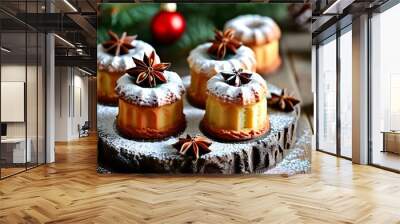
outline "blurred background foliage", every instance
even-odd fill
[[[112,30],[117,33],[128,32],[129,35],[137,34],[139,39],[149,43],[156,49],[158,53],[164,60],[173,62],[175,57],[186,57],[192,48],[209,40],[213,39],[215,28],[222,29],[226,21],[239,15],[250,14],[254,14],[265,15],[274,18],[277,23],[283,28],[290,28],[287,4],[261,4],[256,3],[220,4],[197,4],[193,3],[177,4],[177,11],[181,13],[184,17],[186,22],[186,29],[183,35],[175,43],[168,45],[160,45],[153,39],[150,25],[153,17],[160,9],[160,4],[149,3],[139,4],[121,3],[117,4],[113,3],[104,3],[99,6],[97,37],[97,42],[100,43],[108,39],[107,31]]]

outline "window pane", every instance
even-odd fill
[[[400,45],[397,43],[400,38],[400,32],[392,27],[398,27],[398,21],[400,21],[400,5],[397,5],[392,8],[380,14],[374,15],[371,20],[372,32],[372,54],[371,95],[371,119],[372,123],[371,127],[372,141],[372,163],[398,170],[400,170],[400,135],[398,132],[400,129],[400,113],[399,109],[400,81],[400,66],[398,54],[400,50]],[[384,136],[383,132],[388,132]]]
[[[318,49],[318,110],[318,149],[332,153],[336,153],[336,41],[335,39],[323,45],[320,45]]]
[[[341,35],[340,40],[340,70],[341,68],[340,77],[340,102],[341,140],[341,155],[347,157],[352,158],[352,34],[351,30]]]

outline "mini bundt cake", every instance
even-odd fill
[[[234,31],[229,29],[224,32],[220,31],[216,31],[214,42],[200,45],[191,51],[188,60],[191,78],[190,86],[188,89],[188,98],[191,104],[200,108],[204,108],[207,96],[206,92],[207,82],[209,79],[220,71],[231,70],[234,68],[242,68],[251,71],[255,71],[256,62],[253,51],[249,48],[241,45],[241,43],[234,39]]]
[[[235,37],[245,45],[249,47],[254,51],[257,63],[257,72],[263,74],[270,73],[274,71],[279,67],[281,63],[281,59],[279,53],[279,42],[281,35],[281,31],[277,24],[269,17],[257,15],[242,15],[228,21],[225,26],[225,29],[235,29]]]
[[[268,131],[270,126],[269,119],[267,112],[267,99],[268,89],[265,81],[259,74],[250,72],[248,73],[239,69],[232,72],[220,72],[209,80],[207,84],[207,92],[208,96],[206,106],[206,113],[201,123],[201,127],[204,132],[218,139],[228,141],[248,140],[262,135]]]
[[[121,37],[109,30],[110,39],[102,44],[97,45],[97,95],[99,103],[110,105],[116,105],[118,102],[118,96],[115,91],[116,83],[119,78],[124,74],[126,70],[135,66],[135,65],[131,57],[142,58],[144,54],[148,55],[154,50],[152,46],[140,40],[135,40],[137,36],[128,36],[124,32]],[[156,61],[159,62],[159,58],[156,54]]]
[[[176,72],[164,71],[169,67],[169,63],[155,63],[155,54],[153,51],[149,58],[144,54],[143,61],[133,58],[136,67],[127,70],[127,74],[123,75],[117,82],[116,91],[119,97],[117,121],[116,123],[117,129],[123,137],[136,139],[162,139],[182,132],[186,125],[185,118],[183,111],[183,100],[182,96],[185,91],[184,86],[181,79]]]

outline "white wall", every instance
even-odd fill
[[[44,128],[45,124],[44,111],[44,97],[45,90],[43,89],[44,85],[44,75],[41,67],[20,65],[21,64],[3,64],[1,67],[1,81],[13,81],[24,82],[26,85],[26,105],[22,109],[24,114],[26,112],[27,117],[26,121],[20,122],[7,122],[7,138],[25,138],[25,134],[29,140],[32,158],[32,162],[36,162],[36,158],[38,158],[40,163],[44,163],[45,138],[44,140],[45,131]],[[1,108],[1,110],[10,110],[10,108]],[[6,112],[12,113],[12,111],[8,111]]]
[[[29,74],[36,74],[36,66],[27,66],[27,68],[23,65],[1,65],[1,81],[11,81],[26,82],[25,78],[26,74],[26,68],[28,73]],[[25,122],[11,122],[7,124],[7,133],[8,137],[25,137]],[[34,88],[27,88],[27,104],[34,103],[34,105],[26,105],[32,107],[34,106],[36,109],[36,87]],[[36,123],[37,117],[36,113],[27,113],[27,118],[28,122],[34,121],[35,125],[29,123],[27,128],[35,126],[34,129],[36,130]],[[36,80],[29,79],[29,86],[36,86]],[[7,110],[7,108],[0,108],[3,110]],[[30,133],[28,129],[28,134]],[[27,77],[30,78],[32,76]],[[36,131],[35,133],[36,136]]]
[[[79,138],[78,128],[78,124],[83,125],[88,119],[88,78],[76,68],[66,67],[56,67],[56,76],[55,107],[55,121],[56,128],[55,137],[55,141],[68,141]]]
[[[4,81],[18,81],[25,82],[25,64],[24,66],[20,65],[2,65],[1,68],[1,80]],[[7,123],[7,137],[25,137],[25,123],[23,122],[18,122],[14,123]],[[4,110],[7,108],[2,108],[0,109]]]
[[[80,72],[79,75],[75,75],[77,70],[73,71],[75,72],[73,83],[73,88],[71,88],[72,93],[71,100],[72,98],[71,105],[74,107],[70,109],[72,113],[71,116],[72,119],[70,120],[71,124],[71,134],[72,138],[78,138],[79,135],[78,130],[78,124],[83,125],[85,121],[88,121],[88,78],[86,77],[81,76]]]
[[[69,97],[68,95],[69,91],[69,82],[68,71],[69,71],[67,67],[56,67],[55,70],[55,128],[55,141],[64,141],[68,139],[69,127],[68,123],[69,111],[69,103],[68,105]]]

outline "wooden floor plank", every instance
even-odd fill
[[[56,151],[57,163],[43,166],[0,181],[0,223],[174,223],[400,223],[400,182],[400,175],[368,166],[354,165],[349,161],[318,152],[312,152],[312,173],[289,177],[250,175],[230,176],[188,176],[113,174],[99,175],[96,171],[96,137],[90,137],[68,144],[57,144]]]

